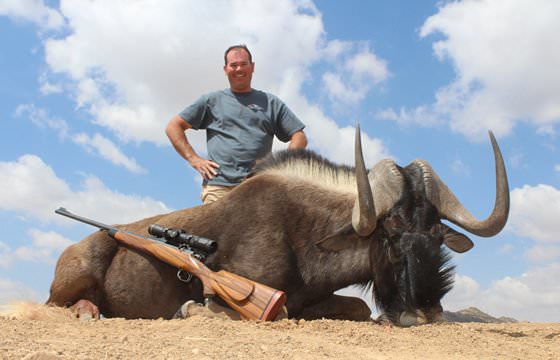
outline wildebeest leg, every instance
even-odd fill
[[[371,311],[365,302],[358,298],[333,294],[321,301],[309,306],[307,306],[295,317],[310,320],[319,319],[321,318],[359,321],[366,321],[371,320]]]
[[[100,313],[96,304],[95,287],[94,280],[86,276],[67,277],[61,276],[57,276],[51,287],[51,294],[47,302],[48,305],[54,305],[64,307],[69,307],[75,317],[82,319],[99,319]]]
[[[103,276],[116,251],[117,247],[115,242],[102,233],[98,232],[81,242],[70,246],[60,255],[55,271],[55,276],[50,291],[50,296],[46,303],[52,305],[63,307],[70,307],[77,318],[99,318],[101,302],[101,287]]]

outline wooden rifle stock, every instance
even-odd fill
[[[113,234],[108,233],[118,241],[126,245],[151,255],[170,265],[188,272],[200,279],[203,285],[203,292],[204,296],[216,295],[223,299],[227,304],[246,319],[274,320],[287,299],[283,292],[223,270],[213,272],[190,254],[167,245],[126,232],[117,231]]]
[[[240,314],[242,318],[250,320],[275,320],[286,301],[286,296],[284,292],[229,272],[222,270],[215,272],[211,270],[189,253],[155,239],[148,238],[128,232],[122,231],[104,224],[73,214],[62,208],[58,208],[56,213],[97,227],[106,231],[112,238],[125,245],[153,256],[170,265],[188,272],[200,279],[202,283],[204,296],[216,295],[223,299],[229,306]]]

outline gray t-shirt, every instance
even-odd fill
[[[273,95],[259,90],[254,90],[248,93],[234,93],[229,88],[204,95],[194,103],[182,111],[179,116],[190,124],[193,129],[206,129],[208,155],[209,159],[220,165],[217,176],[206,183],[216,185],[233,186],[239,184],[246,176],[254,165],[256,160],[268,154],[271,150],[274,136],[284,142],[289,141],[295,132],[302,130],[305,126],[280,99]]]

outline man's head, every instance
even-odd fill
[[[225,63],[224,67],[224,71],[228,78],[232,91],[237,92],[247,92],[251,91],[251,82],[254,69],[254,65],[250,51],[245,45],[235,45],[230,47],[225,51],[224,58]]]

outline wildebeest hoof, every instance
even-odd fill
[[[215,302],[210,299],[208,299],[205,304],[196,303],[194,300],[190,300],[183,304],[176,313],[173,318],[187,318],[195,316],[200,316],[210,318],[220,318],[230,320],[241,320],[240,315],[232,309],[222,306]]]
[[[175,319],[182,319],[191,317],[199,315],[204,316],[204,314],[208,312],[208,309],[206,309],[204,304],[198,303],[193,300],[189,300],[182,305],[178,310],[173,317]]]
[[[99,309],[96,305],[89,301],[84,299],[83,298],[70,307],[71,312],[73,313],[75,317],[81,320],[87,321],[95,319],[99,319],[100,315]]]

